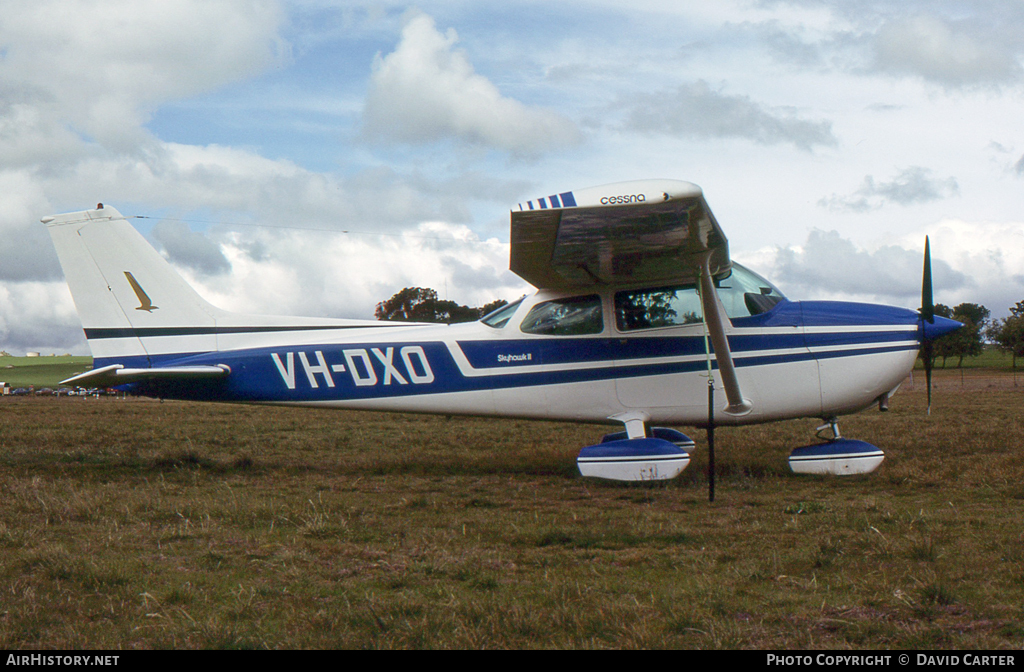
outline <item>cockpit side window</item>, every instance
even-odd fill
[[[604,326],[601,298],[597,295],[570,297],[543,302],[533,307],[524,319],[520,328],[524,333],[556,336],[596,334],[603,332]]]
[[[623,291],[616,293],[615,299],[616,328],[622,332],[645,329],[692,324],[702,322],[702,311],[700,298],[694,285]]]
[[[616,292],[615,297],[616,328],[621,332],[702,323],[702,302],[696,285],[681,285],[659,288],[647,288]],[[785,298],[777,288],[762,277],[734,262],[728,275],[715,279],[716,291],[729,318],[749,317],[767,312]]]

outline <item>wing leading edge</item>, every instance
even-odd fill
[[[538,288],[565,289],[594,285],[619,285],[639,283],[697,284],[705,266],[714,277],[731,268],[727,241],[697,185],[688,182],[668,180],[647,180],[612,184],[550,196],[521,204],[511,213],[511,270]]]

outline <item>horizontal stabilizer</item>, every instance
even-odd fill
[[[227,376],[230,372],[230,368],[226,365],[204,365],[152,368],[126,368],[120,364],[114,364],[77,375],[63,381],[59,384],[71,384],[82,386],[107,387],[145,380],[173,380],[206,379]]]

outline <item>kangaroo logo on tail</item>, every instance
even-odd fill
[[[135,309],[150,312],[159,308],[153,305],[150,298],[143,289],[134,277],[131,272],[126,271],[124,272],[141,305]]]

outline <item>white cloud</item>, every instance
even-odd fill
[[[489,301],[519,282],[488,269],[507,267],[507,252],[481,241],[448,244],[414,237],[396,247],[395,235],[433,219],[449,223],[435,226],[458,228],[473,218],[467,203],[494,198],[514,203],[523,183],[457,170],[446,176],[367,166],[337,174],[312,172],[284,159],[270,159],[246,148],[162,142],[142,126],[149,112],[163,102],[197,94],[254,75],[287,59],[287,48],[276,33],[284,18],[276,2],[225,0],[140,3],[124,2],[0,2],[0,189],[0,346],[12,351],[52,348],[84,350],[82,331],[40,216],[91,207],[99,200],[120,207],[126,216],[160,210],[185,218],[199,210],[206,221],[251,221],[298,230],[248,229],[233,234],[222,224],[204,232],[184,222],[161,222],[150,232],[172,261],[203,290],[226,299],[226,309],[241,305],[256,311],[371,317],[373,305],[407,284],[445,286],[462,302]],[[465,283],[483,278],[489,282],[478,289]],[[340,228],[372,234],[341,236]],[[333,234],[300,229],[335,229]]]
[[[397,48],[390,54],[375,59],[364,111],[364,131],[368,137],[387,141],[418,144],[453,138],[474,144],[516,153],[535,154],[576,144],[581,140],[580,132],[568,118],[548,110],[525,105],[516,100],[501,95],[497,87],[484,76],[477,74],[464,53],[453,48],[458,39],[454,28],[441,35],[430,15],[416,14],[407,21]]]
[[[33,106],[36,112],[28,114],[35,126],[46,129],[46,134],[67,140],[65,124],[111,148],[128,149],[146,140],[142,125],[155,105],[172,99],[194,95],[232,81],[254,75],[287,58],[288,48],[276,35],[284,16],[275,0],[154,0],[142,3],[131,0],[108,0],[104,2],[41,0],[30,2],[7,0],[0,7],[4,18],[0,25],[0,43],[4,48],[4,58],[0,60],[0,91],[9,105],[7,115],[20,106]]]
[[[42,183],[48,193],[60,192],[62,201],[74,209],[102,200],[114,205],[125,202],[144,203],[185,213],[198,209],[210,209],[224,213],[246,213],[225,218],[279,226],[396,231],[429,219],[463,223],[472,218],[465,202],[471,199],[512,202],[521,194],[521,181],[485,178],[476,173],[457,173],[449,177],[402,174],[385,167],[368,168],[343,175],[310,171],[286,160],[272,160],[248,150],[227,147],[154,143],[148,151],[127,155],[98,152]]]
[[[838,232],[814,230],[809,235],[805,244],[799,247],[778,248],[774,265],[774,276],[783,286],[794,288],[795,298],[868,297],[902,301],[920,296],[923,264],[923,254],[897,245],[884,245],[872,251],[858,248],[852,241],[842,238]],[[939,257],[933,257],[933,285],[936,292],[960,289],[968,283],[967,277]]]
[[[959,194],[959,186],[954,178],[933,178],[931,170],[918,166],[911,166],[902,171],[889,182],[877,182],[872,175],[866,175],[860,188],[848,196],[840,196],[836,194],[820,200],[819,205],[835,210],[847,210],[855,212],[863,212],[883,207],[887,203],[902,205],[908,205],[933,201]]]
[[[163,247],[165,253],[170,260],[189,267],[204,274],[211,275],[231,271],[231,266],[219,246],[202,233],[191,230],[186,222],[163,220],[153,227],[151,234]]]
[[[430,287],[465,305],[482,305],[498,298],[512,298],[526,292],[526,284],[508,271],[508,244],[493,239],[482,240],[465,226],[438,222],[422,222],[416,229],[389,236],[261,229],[227,233],[221,238],[221,248],[232,265],[231,273],[208,277],[183,268],[183,273],[214,304],[233,311],[268,314],[372,318],[374,306],[406,286]],[[254,245],[262,251],[258,256],[250,253]]]
[[[630,99],[626,128],[642,132],[705,138],[744,138],[763,145],[792,144],[801,149],[809,150],[816,146],[835,146],[837,142],[828,121],[807,121],[787,110],[773,110],[758,103],[747,96],[727,95],[712,89],[704,80],[682,85],[673,91],[634,95]]]
[[[122,195],[146,179],[157,182],[168,164],[165,148],[141,126],[149,113],[159,103],[178,97],[193,95],[256,73],[286,58],[287,48],[275,33],[284,18],[276,2],[269,0],[159,0],[142,4],[129,0],[85,1],[41,0],[34,2],[0,0],[0,151],[0,231],[5,243],[0,248],[0,280],[38,280],[60,276],[55,256],[39,217],[55,210],[87,207],[99,200]]]
[[[85,354],[83,333],[67,286],[62,280],[58,282],[41,282],[33,281],[0,284],[0,350],[5,350],[15,355],[22,355],[27,351],[61,354],[70,351],[80,354]]]
[[[941,297],[942,302],[952,306],[962,302],[981,303],[991,310],[993,317],[1007,316],[1009,307],[1024,299],[1024,221],[993,222],[944,219],[927,227],[923,232],[929,234],[933,257],[943,259],[970,279],[966,285]],[[914,237],[904,235],[899,243],[911,247],[915,242]]]
[[[916,75],[926,80],[952,88],[981,84],[999,84],[1018,81],[1023,73],[1015,50],[1001,41],[988,27],[979,27],[968,21],[953,21],[928,14],[893,20],[884,24],[873,37],[872,44],[875,70],[902,75]]]
[[[949,90],[965,91],[980,88],[997,88],[1021,83],[1023,71],[1020,60],[1024,47],[1024,41],[1018,27],[1024,18],[1024,6],[1016,0],[906,0],[896,3],[880,0],[758,0],[758,5],[774,9],[766,20],[756,26],[769,53],[782,62],[808,67],[822,66],[870,77],[881,74],[902,78],[917,78]],[[821,17],[821,21],[807,20],[814,15]],[[796,15],[783,20],[794,9]]]
[[[17,281],[56,279],[61,276],[57,258],[44,225],[39,222],[39,217],[48,209],[45,191],[29,169],[20,168],[15,170],[0,170],[0,193],[3,197],[0,201],[0,282],[6,280]]]
[[[744,255],[738,259],[774,282],[793,300],[851,300],[894,304],[916,309],[920,304],[925,234],[930,237],[935,301],[951,306],[966,302],[982,304],[991,310],[993,318],[1008,315],[1008,308],[1024,298],[1024,223],[988,223],[948,219],[895,237],[887,244],[862,247],[835,231],[812,230],[803,244],[761,249]]]

